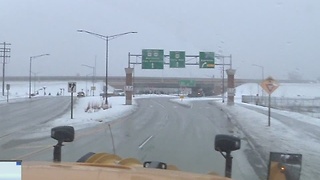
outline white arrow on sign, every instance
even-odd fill
[[[204,62],[201,67],[204,68],[207,64],[207,62]]]

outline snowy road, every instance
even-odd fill
[[[150,101],[151,104],[144,105],[124,106],[121,97],[109,98],[114,106],[110,110],[91,113],[84,113],[84,108],[91,102],[100,102],[99,98],[95,97],[88,97],[80,100],[75,107],[75,119],[70,121],[70,114],[66,113],[63,117],[46,123],[44,119],[37,121],[36,114],[43,109],[47,109],[45,104],[37,107],[37,103],[21,106],[17,105],[7,108],[0,104],[4,119],[21,116],[24,120],[20,122],[10,122],[1,129],[1,159],[52,160],[52,147],[56,142],[48,137],[49,131],[53,126],[62,125],[71,125],[76,127],[76,141],[65,146],[63,151],[68,155],[63,155],[63,159],[69,161],[75,161],[82,155],[90,151],[99,152],[103,151],[112,152],[111,141],[107,123],[111,121],[111,126],[115,137],[116,151],[123,157],[138,157],[141,161],[165,157],[163,161],[176,165],[182,169],[188,171],[201,172],[213,170],[223,175],[224,165],[220,165],[211,159],[200,159],[204,157],[217,158],[219,162],[224,161],[220,154],[213,150],[214,135],[220,133],[233,133],[242,137],[242,146],[240,151],[234,151],[233,178],[252,172],[252,165],[260,178],[241,178],[245,179],[265,179],[267,172],[267,165],[270,152],[301,153],[303,157],[301,179],[317,179],[320,159],[317,157],[320,152],[319,137],[320,120],[295,113],[276,110],[272,110],[271,127],[267,127],[267,108],[237,103],[233,108],[212,99],[185,99],[182,106],[162,99],[169,99],[164,97],[153,100],[136,100],[140,101]],[[37,113],[30,115],[32,120],[22,113],[27,107],[31,109],[38,109]],[[66,101],[61,99],[56,102],[66,106],[71,97],[64,97]],[[200,148],[202,157],[194,158],[191,154],[196,154]],[[190,152],[188,157],[177,157],[184,154],[178,152]],[[16,127],[22,124],[24,130],[17,132]],[[135,110],[137,112],[128,118],[122,118]],[[194,162],[185,162],[189,157]],[[43,112],[50,115],[51,110]],[[182,160],[172,162],[175,158]],[[116,98],[120,98],[118,104]],[[208,103],[209,100],[216,103]],[[173,97],[169,97],[171,102]]]
[[[38,98],[34,98],[23,101],[18,102],[14,102],[7,104],[0,104],[0,114],[1,112],[0,121],[1,124],[0,129],[0,159],[10,159],[17,156],[20,153],[15,154],[12,148],[24,142],[20,140],[15,141],[15,139],[23,138],[29,134],[26,132],[33,132],[40,127],[45,123],[54,119],[60,116],[66,112],[70,105],[70,97],[40,97]]]
[[[0,113],[1,114],[0,119],[1,126],[0,127],[0,138],[24,129],[30,128],[37,125],[47,122],[60,116],[66,112],[70,105],[70,98],[61,96],[62,97],[43,97],[28,99],[24,101],[1,104]]]
[[[138,100],[139,106],[134,114],[119,119],[110,123],[114,137],[116,153],[122,157],[132,157],[137,158],[141,161],[154,160],[161,161],[175,165],[184,171],[188,171],[201,173],[216,172],[224,176],[225,159],[220,154],[214,150],[214,138],[216,134],[238,134],[237,128],[232,125],[223,111],[205,101],[194,102],[191,106],[183,106],[169,101],[170,98],[151,98]],[[63,161],[75,161],[88,152],[107,152],[112,153],[113,149],[109,131],[107,123],[101,122],[98,126],[77,130],[75,141],[71,143],[65,143],[62,152],[62,157]],[[42,137],[25,139],[20,139],[16,137],[13,141],[2,146],[4,153],[10,154],[10,157],[25,160],[41,160],[52,161],[52,147],[56,142],[48,137],[49,132],[46,132],[46,136]],[[254,171],[251,167],[247,159],[247,151],[250,147],[243,141],[241,150],[233,153],[233,178],[237,180],[254,179],[258,179]]]

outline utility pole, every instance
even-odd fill
[[[4,96],[5,88],[5,64],[7,63],[6,58],[9,58],[10,57],[10,53],[11,49],[6,47],[7,46],[12,45],[9,43],[3,42],[5,43],[0,43],[0,45],[3,45],[3,48],[0,48],[0,57],[4,58],[3,59],[2,62],[3,60],[2,64],[3,62],[3,69],[2,84],[2,96]]]

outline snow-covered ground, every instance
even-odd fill
[[[182,100],[175,96],[172,96],[172,100],[186,105],[192,106],[192,101],[199,100],[212,100],[224,110],[243,131],[253,145],[258,144],[257,151],[261,152],[262,158],[267,158],[269,151],[275,152],[298,153],[303,155],[301,179],[317,179],[320,175],[318,171],[320,168],[320,148],[319,137],[312,133],[320,128],[320,119],[319,119],[293,112],[272,109],[272,113],[280,114],[288,118],[280,120],[276,118],[271,118],[271,126],[268,128],[268,117],[260,112],[248,108],[255,108],[261,111],[267,111],[267,108],[253,105],[249,105],[241,103],[241,95],[254,95],[261,91],[260,87],[256,84],[244,84],[236,88],[236,102],[234,106],[228,106],[219,99],[209,98],[186,98]],[[110,97],[109,101],[112,108],[105,110],[99,110],[95,111],[92,109],[85,113],[85,109],[89,106],[102,104],[103,100],[101,97],[96,95],[77,99],[74,109],[74,119],[70,119],[70,114],[67,114],[47,124],[48,128],[60,125],[73,125],[75,129],[79,129],[95,125],[102,122],[108,122],[133,112],[137,106],[135,103],[131,106],[125,105],[125,101],[124,97]],[[274,97],[306,97],[311,98],[320,97],[320,84],[280,84],[280,87],[271,95]],[[10,93],[10,100],[15,98],[22,99],[27,96],[28,86],[26,82],[12,83]],[[40,87],[46,86],[46,91],[51,93],[53,97],[61,88],[67,89],[67,82],[48,82],[46,83],[38,83]],[[310,124],[312,128],[308,130],[301,128],[301,123],[295,125],[295,122],[303,122],[306,126]],[[81,82],[77,84],[78,90],[85,89],[85,82]],[[96,94],[99,94],[102,89],[102,82],[96,84],[98,90]],[[144,98],[153,97],[156,95],[146,95],[142,96],[137,96],[134,98]],[[2,103],[6,102],[3,96]],[[65,95],[70,95],[66,90]]]
[[[72,94],[68,93],[68,82],[58,81],[38,81],[34,82],[34,80],[31,85],[31,93],[37,92],[40,93],[36,96],[44,96],[44,93],[47,97],[50,93],[51,96],[56,96],[57,94],[58,93],[62,95],[69,96]],[[7,91],[5,87],[5,96],[0,96],[0,102],[6,101],[7,97],[7,92],[10,92],[9,93],[9,101],[15,100],[20,98],[24,98],[28,97],[29,89],[29,82],[27,81],[13,81],[11,82],[5,82],[5,84],[10,84],[10,89],[11,90]],[[78,81],[80,82],[76,82],[76,92],[81,92],[79,91],[85,92],[88,96],[94,95],[98,95],[103,92],[103,89],[104,83],[100,81],[95,83],[94,85],[96,89],[97,90],[93,91],[90,90],[93,85],[92,81]],[[114,89],[113,87],[108,86],[108,93],[112,93]],[[1,89],[1,95],[2,93],[2,87]],[[73,94],[76,95],[76,93]],[[70,81],[73,82],[75,81]]]
[[[281,97],[292,98],[296,97],[311,98],[315,98],[320,97],[320,84],[316,83],[305,83],[301,84],[289,83],[285,83],[281,84],[278,85],[280,85],[278,89],[277,89],[272,93],[272,97]],[[260,85],[259,85],[255,83],[248,83],[238,86],[236,89],[236,97],[239,99],[243,95],[252,95],[261,94],[262,91]],[[268,94],[264,92],[264,96]]]
[[[241,95],[251,95],[255,96],[257,93],[261,94],[261,88],[256,84],[251,83],[249,84],[244,84],[236,88],[236,95],[235,100],[236,102],[234,106],[229,106],[221,102],[221,99],[211,99],[212,100],[225,111],[232,120],[244,133],[248,140],[256,149],[264,160],[268,160],[270,152],[277,152],[303,154],[302,164],[301,179],[309,180],[318,179],[320,175],[319,168],[320,170],[320,142],[319,144],[320,137],[317,129],[320,129],[320,119],[294,112],[272,109],[271,111],[271,115],[276,113],[285,116],[280,119],[275,118],[271,118],[271,126],[268,128],[268,116],[260,112],[267,112],[269,108],[248,104],[241,103]],[[272,97],[299,98],[318,98],[320,95],[320,84],[281,84],[279,88],[272,94]],[[185,105],[192,106],[192,101],[199,100],[211,100],[208,98],[189,99],[179,100],[180,99],[171,100]],[[267,167],[268,163],[262,165]],[[265,97],[268,94],[264,92]],[[251,109],[257,109],[258,111]]]

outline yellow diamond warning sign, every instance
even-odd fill
[[[275,81],[272,77],[268,77],[267,79],[263,81],[260,85],[269,95],[273,93],[279,86],[279,85],[276,80]]]

